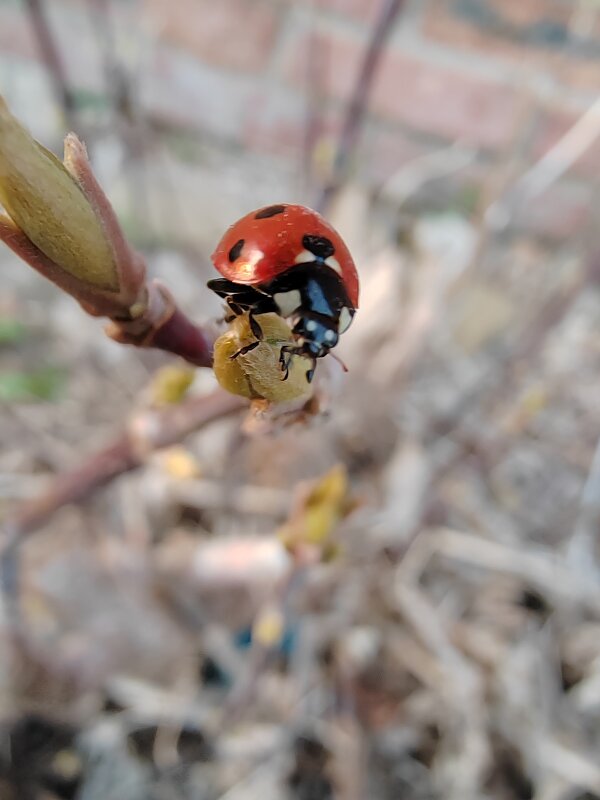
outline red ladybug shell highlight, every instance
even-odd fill
[[[267,284],[278,275],[296,264],[319,261],[339,274],[354,308],[358,308],[359,283],[355,264],[342,238],[332,226],[328,224],[318,212],[304,206],[291,204],[277,204],[253,211],[234,223],[226,232],[211,257],[217,270],[228,280],[238,283],[252,285]]]

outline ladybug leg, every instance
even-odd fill
[[[251,330],[254,335],[258,341],[262,341],[264,337],[263,331],[261,327],[251,311],[250,310],[248,319]]]
[[[253,322],[252,315],[270,312],[276,312],[277,308],[272,298],[267,294],[251,286],[236,283],[223,278],[208,281],[207,286],[226,302],[228,308],[233,316],[227,315],[224,321],[229,322],[234,318],[248,312],[250,313],[250,324],[254,334],[258,339],[262,338],[262,330],[258,324]]]
[[[257,340],[243,347],[230,357],[231,360],[235,359],[241,355],[244,355],[250,352],[258,346],[264,338],[263,330],[253,315],[252,308],[248,312],[248,319],[250,330]],[[236,301],[234,297],[226,296],[225,299],[234,316],[226,317],[225,321],[229,322],[236,317],[246,312]]]
[[[283,374],[281,380],[284,381],[288,379],[289,375],[289,368],[291,360],[291,354],[289,346],[282,346],[280,351],[279,362]]]
[[[229,357],[231,361],[234,360],[240,356],[246,354],[250,352],[260,345],[260,341],[257,340],[243,347],[235,353]]]
[[[224,322],[229,323],[234,319],[242,314],[243,310],[240,306],[236,304],[234,298],[231,296],[226,296],[225,299],[228,309],[229,313],[225,313]]]
[[[292,356],[301,352],[297,346],[291,345],[283,345],[280,351],[279,362],[283,373],[282,377],[282,381],[288,380],[289,375],[289,369],[291,364]]]
[[[292,357],[295,354],[305,355],[300,348],[288,345],[285,345],[281,348],[279,360],[283,374],[282,379],[284,381],[288,379],[290,366]],[[308,356],[311,361],[311,367],[306,373],[307,382],[310,384],[313,380],[316,366],[316,357]]]
[[[253,335],[256,337],[256,341],[250,343],[242,348],[231,356],[230,359],[234,359],[241,355],[244,355],[253,350],[263,341],[264,337],[263,330],[253,315],[252,311],[249,311],[248,318],[249,325]]]

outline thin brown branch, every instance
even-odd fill
[[[315,8],[313,3],[311,7],[313,28],[309,36],[306,61],[306,100],[303,138],[300,163],[300,172],[301,188],[303,192],[312,192],[314,184],[314,163],[315,149],[322,131],[323,123],[322,112],[325,95],[323,83],[330,63],[330,52],[327,44],[320,41],[314,26],[314,16]]]
[[[331,178],[324,187],[315,208],[323,212],[347,177],[349,166],[352,162],[365,115],[367,111],[371,88],[382,57],[387,39],[393,28],[393,24],[405,5],[405,0],[383,0],[381,11],[371,34],[347,110],[338,143]]]
[[[74,469],[55,478],[45,492],[38,497],[22,505],[5,525],[9,541],[3,544],[9,545],[45,524],[56,511],[67,505],[81,502],[102,486],[106,485],[121,475],[142,466],[153,451],[176,443],[192,432],[216,420],[237,412],[245,406],[246,401],[218,389],[210,395],[192,398],[176,406],[157,410],[147,410],[134,417],[129,426],[118,435],[113,442]]]
[[[25,0],[25,5],[27,9],[32,28],[40,50],[41,55],[53,84],[56,96],[61,106],[69,128],[75,129],[75,118],[76,104],[73,92],[69,86],[61,57],[45,13],[43,0]]]

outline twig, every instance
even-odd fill
[[[240,398],[218,390],[209,395],[191,399],[172,408],[144,412],[133,419],[132,423],[109,445],[73,470],[55,478],[47,490],[38,497],[22,505],[5,526],[8,536],[9,544],[31,533],[46,522],[56,511],[66,505],[80,502],[102,486],[106,485],[119,476],[142,465],[152,451],[174,444],[190,433],[217,419],[239,411],[246,403]]]
[[[581,603],[595,609],[600,608],[600,585],[594,580],[582,580],[580,573],[570,568],[566,559],[542,548],[530,548],[514,547],[483,539],[477,536],[446,528],[427,529],[427,536],[415,541],[398,568],[398,585],[404,588],[417,583],[431,557],[435,554],[451,560],[475,566],[480,569],[513,576],[537,588],[547,596],[563,602]]]
[[[599,438],[587,479],[581,496],[580,507],[574,531],[567,552],[569,562],[587,574],[597,571],[597,560],[595,552],[597,532],[600,528],[600,440]]]
[[[301,175],[300,179],[302,192],[308,192],[313,190],[315,147],[322,129],[322,119],[321,110],[324,98],[323,79],[327,72],[330,60],[327,47],[320,42],[314,24],[309,36],[306,63],[306,78],[307,90],[304,127],[300,164]],[[314,13],[315,9],[313,0],[311,7],[314,23]]]
[[[556,144],[512,185],[506,194],[491,205],[486,211],[485,218],[487,225],[496,230],[501,230],[507,227],[514,216],[527,204],[544,192],[575,164],[600,136],[600,99],[597,99]]]
[[[379,17],[375,25],[363,59],[347,110],[339,139],[331,177],[323,189],[316,206],[321,211],[325,209],[346,178],[349,165],[352,161],[366,111],[372,84],[384,50],[385,43],[392,29],[395,20],[404,7],[406,0],[384,0]]]
[[[471,165],[476,160],[476,154],[474,150],[466,148],[462,144],[455,143],[451,145],[417,157],[408,162],[386,179],[377,191],[378,195],[395,200],[396,208],[402,205],[424,185],[429,182],[434,181],[460,171]]]
[[[42,0],[25,0],[25,4],[28,11],[29,17],[42,57],[52,81],[55,93],[60,103],[68,125],[71,130],[76,129],[75,120],[76,103],[73,93],[69,87],[63,64],[50,27],[46,18]]]
[[[568,313],[582,290],[588,284],[598,285],[600,273],[600,251],[589,256],[581,275],[566,288],[547,301],[524,331],[520,339],[500,356],[492,374],[486,374],[466,396],[462,396],[454,409],[438,420],[431,429],[432,440],[426,443],[429,447],[443,439],[451,440],[452,444],[451,450],[431,476],[428,491],[428,499],[423,505],[406,536],[406,543],[412,542],[428,522],[436,504],[436,488],[450,472],[472,455],[476,443],[472,434],[464,430],[465,420],[469,420],[471,410],[480,406],[487,400],[498,406],[515,393],[514,384],[521,376],[524,363],[531,360],[541,349],[550,330],[555,330]],[[505,437],[495,442],[493,451],[481,466],[488,472],[510,445],[510,437]]]
[[[129,71],[118,57],[110,0],[88,0],[89,11],[101,57],[104,80],[114,119],[114,132],[118,136],[124,151],[123,172],[129,182],[132,201],[132,207],[137,227],[142,229],[144,225],[151,227],[152,214],[150,206],[151,188],[146,170],[147,156],[152,145],[150,133],[136,101],[134,82]],[[162,195],[167,192],[164,184],[161,188]],[[169,203],[174,202],[174,198],[169,197]]]
[[[101,56],[106,87],[115,108],[129,122],[133,121],[135,116],[132,104],[131,89],[128,77],[117,58],[111,16],[110,2],[106,0],[88,0],[93,24]],[[127,142],[128,146],[135,145],[134,141]]]
[[[539,743],[540,760],[544,769],[559,776],[570,784],[574,788],[587,790],[596,794],[600,791],[600,768],[593,757],[589,757],[571,749],[555,739],[549,737]]]
[[[206,479],[173,480],[170,490],[172,499],[190,508],[226,510],[246,516],[254,515],[274,517],[283,519],[290,508],[291,498],[290,492],[281,489],[254,485],[243,485],[237,488],[233,497],[222,482]],[[0,474],[0,486],[3,478]]]

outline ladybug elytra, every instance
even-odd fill
[[[232,225],[224,235],[212,256],[215,267],[224,277],[209,281],[207,286],[226,301],[233,314],[238,315],[248,312],[250,327],[257,340],[234,355],[241,355],[256,347],[262,339],[262,330],[255,316],[265,313],[275,313],[292,320],[292,333],[295,343],[281,347],[280,361],[285,381],[292,355],[301,355],[311,361],[311,367],[307,372],[307,381],[312,380],[317,359],[323,357],[338,343],[339,335],[349,328],[358,305],[358,277],[353,260],[342,238],[316,211],[300,205],[277,204],[251,212]]]

